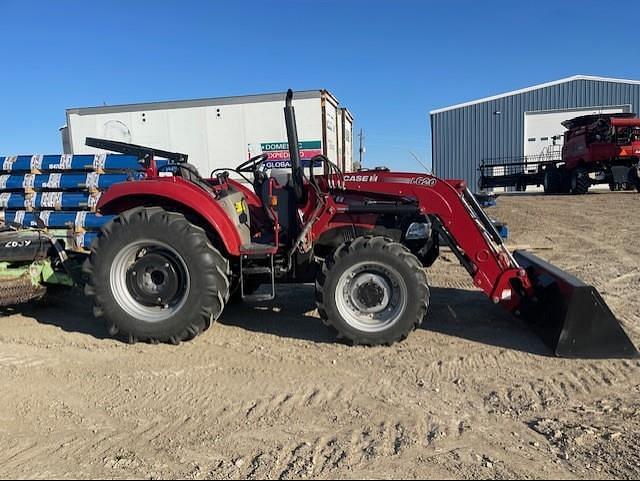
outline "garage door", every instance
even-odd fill
[[[611,113],[628,112],[631,110],[629,105],[621,105],[623,106],[595,107],[580,109],[558,110],[538,112],[525,112],[524,125],[524,156],[536,158],[541,155],[560,155],[560,147],[563,142],[563,134],[566,129],[561,124],[563,121],[580,116],[585,115],[604,113]]]

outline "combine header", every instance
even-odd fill
[[[284,101],[291,169],[285,179],[270,176],[267,166],[268,154],[258,155],[233,168],[214,171],[211,178],[202,178],[184,155],[110,141],[87,139],[87,145],[136,157],[142,168],[128,173],[129,179],[108,186],[97,201],[97,222],[105,222],[91,241],[89,253],[56,237],[47,229],[53,218],[48,205],[25,203],[26,214],[4,213],[9,230],[3,242],[27,248],[20,236],[39,236],[42,246],[32,255],[3,252],[8,271],[27,272],[33,264],[48,266],[30,277],[33,286],[46,287],[63,278],[66,283],[85,283],[85,293],[93,298],[95,315],[104,319],[111,334],[128,340],[177,343],[194,338],[220,317],[231,298],[262,301],[275,297],[275,283],[315,282],[319,316],[341,336],[357,344],[375,345],[399,342],[427,318],[430,295],[425,269],[437,261],[440,239],[444,239],[476,284],[492,301],[535,325],[557,355],[573,357],[631,357],[639,354],[595,289],[526,252],[510,253],[488,217],[462,181],[445,180],[426,174],[367,171],[345,174],[322,154],[314,158],[307,170],[301,165],[291,90]],[[39,184],[37,177],[28,200],[50,190],[50,182]],[[326,175],[315,175],[312,165],[324,165]],[[269,287],[267,294],[253,293],[261,283]],[[80,259],[85,261],[83,277],[76,275]],[[231,178],[230,173],[243,177],[252,187]],[[55,212],[59,216],[66,211],[63,202]],[[26,231],[16,226],[20,223],[30,228]]]

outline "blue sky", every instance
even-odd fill
[[[386,165],[405,170],[421,170],[409,152],[430,163],[429,110],[572,75],[581,74],[640,79],[640,66],[635,51],[637,33],[633,22],[640,12],[640,4],[633,2],[574,1],[499,2],[463,1],[317,1],[112,0],[104,1],[66,0],[51,1],[1,0],[2,40],[0,47],[0,153],[53,153],[61,150],[58,128],[65,122],[64,111],[69,107],[234,95],[277,91],[325,88],[333,92],[356,116],[356,129],[364,128],[368,147],[364,165]]]

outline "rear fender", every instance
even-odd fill
[[[116,215],[131,208],[142,206],[160,206],[177,209],[183,212],[192,214],[200,219],[204,228],[215,232],[229,255],[240,256],[241,239],[235,226],[226,213],[210,194],[200,187],[178,177],[168,177],[148,180],[124,182],[112,185],[102,196],[97,206],[100,213]]]

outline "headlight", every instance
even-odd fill
[[[431,226],[427,223],[414,222],[408,228],[405,236],[405,240],[411,240],[426,239],[430,237],[430,232]]]

